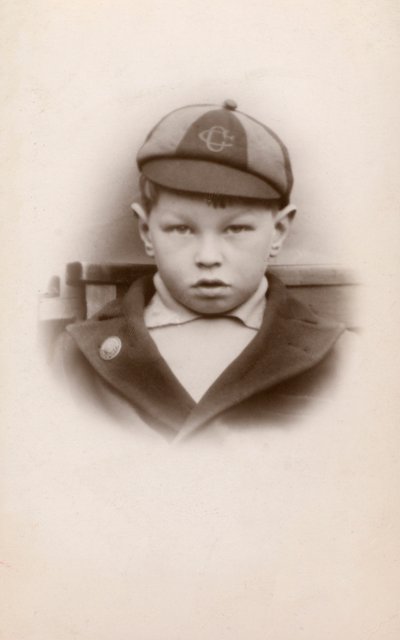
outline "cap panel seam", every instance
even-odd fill
[[[181,107],[169,113],[158,122],[154,126],[147,135],[143,144],[138,153],[137,160],[139,166],[144,161],[140,158],[142,150],[143,152],[146,146],[152,142],[157,144],[161,144],[159,138],[165,130],[165,121],[168,120],[168,130],[170,130],[174,123],[170,121],[175,115],[182,111],[190,109],[191,113],[187,113],[187,127],[180,127],[183,131],[178,140],[174,143],[176,148],[190,127],[193,123],[193,113],[191,109],[199,108],[199,113],[196,120],[203,115],[205,115],[213,105],[192,105],[192,107]],[[154,134],[158,129],[159,136],[153,138]]]
[[[293,186],[293,174],[291,166],[290,158],[288,150],[286,146],[278,135],[271,129],[266,125],[259,121],[253,117],[240,111],[234,111],[238,117],[241,116],[257,124],[262,127],[265,131],[269,133],[273,139],[277,142],[280,147],[283,154],[284,159],[285,169],[287,173],[288,179],[288,192],[289,194]]]

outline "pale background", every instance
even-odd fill
[[[387,119],[387,97],[393,89],[391,51],[396,52],[395,3],[327,2],[219,2],[180,1],[165,2],[103,1],[55,2],[41,0],[20,3],[2,2],[7,26],[4,52],[9,61],[5,115],[7,119],[6,136],[10,136],[8,167],[23,163],[24,173],[12,176],[17,201],[12,210],[21,213],[23,224],[20,237],[34,243],[40,260],[34,260],[40,287],[56,272],[62,273],[67,260],[144,260],[129,206],[136,193],[136,152],[150,128],[168,111],[186,104],[207,102],[220,104],[227,97],[235,98],[241,109],[275,128],[290,150],[295,178],[292,200],[300,207],[293,233],[278,261],[282,263],[323,264],[341,263],[357,266],[360,260],[357,234],[360,223],[370,223],[375,206],[387,208],[387,190],[374,188],[391,179],[389,163],[382,165],[394,133]]]
[[[400,635],[398,544],[399,438],[398,434],[399,212],[399,6],[395,1],[186,1],[155,2],[26,0],[2,3],[1,59],[5,74],[1,125],[6,153],[3,160],[2,271],[4,301],[1,317],[1,340],[4,441],[8,461],[4,480],[5,532],[0,568],[8,591],[0,626],[3,640],[201,640],[266,640],[397,640]],[[135,194],[135,153],[151,125],[169,110],[187,103],[236,99],[240,109],[262,119],[280,134],[290,150],[295,176],[294,198],[300,213],[280,263],[346,264],[361,272],[364,283],[359,306],[364,328],[363,349],[339,405],[298,431],[249,433],[173,452],[152,435],[140,442],[131,432],[116,431],[67,410],[62,399],[49,385],[34,353],[37,293],[68,260],[137,260],[142,256],[128,206]]]

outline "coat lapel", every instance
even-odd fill
[[[68,326],[67,330],[74,338],[80,349],[100,376],[116,389],[134,406],[154,420],[156,424],[166,425],[176,431],[189,415],[195,406],[195,402],[182,386],[163,359],[144,324],[143,311],[146,303],[153,293],[152,278],[147,276],[135,282],[123,300],[112,302],[90,320]],[[120,353],[114,359],[104,360],[100,357],[100,347],[104,340],[115,335],[121,340],[122,346]]]
[[[260,330],[244,351],[238,356],[209,389],[193,410],[181,432],[182,437],[224,412],[259,392],[266,391],[272,387],[313,367],[322,360],[345,329],[344,325],[317,317],[306,307],[289,296],[283,284],[275,277],[269,276],[269,290],[267,308],[263,324]]]
[[[257,393],[264,391],[311,368],[324,358],[344,329],[343,325],[323,320],[312,313],[308,308],[289,297],[285,288],[277,278],[268,275],[269,283],[267,309],[262,326],[252,341],[211,386],[197,405],[164,361],[144,324],[143,312],[154,291],[151,276],[146,276],[135,281],[123,300],[110,303],[91,320],[71,325],[67,329],[97,373],[137,408],[152,419],[155,425],[166,425],[183,437],[222,413]],[[123,344],[117,357],[104,361],[100,356],[100,347],[103,341],[110,336],[118,336]]]

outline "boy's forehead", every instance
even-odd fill
[[[242,215],[251,216],[269,215],[271,211],[268,207],[258,202],[225,202],[223,206],[214,207],[207,197],[201,194],[192,194],[184,195],[167,192],[161,192],[157,202],[153,208],[152,215],[154,213],[160,217],[172,216],[194,221],[199,223],[203,223],[231,219]]]

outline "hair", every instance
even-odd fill
[[[139,186],[141,198],[141,203],[147,214],[150,214],[151,210],[157,203],[160,193],[164,191],[181,195],[192,195],[203,196],[208,205],[216,209],[221,208],[223,209],[232,204],[247,203],[260,205],[269,210],[275,213],[281,208],[282,204],[281,200],[277,199],[272,200],[266,199],[257,199],[238,196],[229,196],[217,193],[202,194],[175,189],[171,189],[157,184],[147,178],[144,174],[140,174],[139,181]]]

